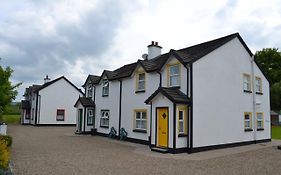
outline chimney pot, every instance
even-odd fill
[[[152,40],[151,45],[154,45],[154,41],[153,42]]]
[[[155,45],[158,46],[158,42],[155,42]]]

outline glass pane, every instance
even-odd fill
[[[258,126],[256,127],[261,128],[264,127],[262,125],[262,121],[258,121],[258,125],[257,123]]]
[[[174,65],[176,66],[171,66],[170,69],[170,75],[176,75],[174,74],[178,75],[179,73],[179,65]]]
[[[141,73],[143,74],[139,74],[139,80],[145,80],[145,73]]]
[[[260,113],[257,114],[257,119],[260,120],[262,120],[262,114]]]
[[[141,90],[145,89],[145,82],[143,81],[139,81],[138,84],[138,89]]]
[[[142,112],[142,119],[146,119],[146,112]]]
[[[136,127],[137,129],[141,129],[141,121],[140,120],[136,120]]]
[[[183,120],[183,111],[179,111],[179,120]]]
[[[175,86],[179,85],[179,76],[170,76],[170,86]]]
[[[183,122],[179,122],[179,132],[183,133],[184,131],[183,127],[184,129],[183,125],[184,126]]]
[[[140,112],[136,112],[136,119],[140,119],[141,117],[140,116]]]
[[[245,126],[246,128],[250,128],[250,121],[245,121]]]
[[[141,125],[141,129],[146,129],[146,120],[142,120]]]
[[[250,118],[249,114],[245,114],[245,120],[249,120]]]

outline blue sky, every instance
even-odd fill
[[[81,1],[74,0],[64,1],[56,1],[46,0],[40,1],[30,0],[1,1],[0,12],[0,49],[1,65],[10,66],[15,70],[11,82],[24,82],[19,89],[18,101],[22,98],[23,90],[31,84],[42,84],[44,76],[48,74],[53,79],[59,76],[64,75],[80,88],[88,74],[100,74],[105,69],[113,69],[141,58],[142,54],[147,52],[146,46],[153,40],[158,42],[163,48],[163,53],[173,49],[178,49],[233,33],[238,31],[253,52],[266,47],[273,47],[280,48],[281,42],[281,4],[276,0],[251,0],[247,1],[237,0],[190,1],[182,0],[138,0],[134,1],[124,0],[107,0],[99,1],[95,0]]]

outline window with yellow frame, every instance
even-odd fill
[[[262,112],[258,112],[256,113],[257,121],[257,130],[263,130],[264,128],[264,117]]]
[[[183,136],[187,135],[187,106],[179,106],[178,109],[178,132],[179,136]]]
[[[136,76],[136,92],[138,92],[143,91],[141,92],[145,91],[145,84],[146,76],[145,72],[138,72]]]
[[[167,65],[167,76],[168,86],[171,87],[175,87],[180,86],[180,63],[175,63],[177,64]]]
[[[250,112],[245,112],[244,115],[244,127],[245,131],[252,131],[252,113]]]

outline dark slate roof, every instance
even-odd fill
[[[83,86],[82,84],[82,87],[85,87],[86,83],[89,81],[93,84],[97,84],[99,82],[100,78],[100,76],[94,75],[88,75],[88,76]]]
[[[35,92],[37,92],[47,87],[60,80],[63,79],[65,80],[78,91],[82,93],[83,95],[84,93],[80,90],[82,89],[77,88],[73,83],[69,81],[66,77],[62,76],[58,78],[44,84],[35,90]]]
[[[189,97],[188,99],[187,95],[182,92],[177,88],[173,87],[159,87],[146,101],[145,99],[145,103],[148,104],[152,101],[155,96],[160,93],[167,97],[168,99],[174,103],[181,104],[189,104],[190,102]]]
[[[152,59],[146,60],[137,60],[139,61],[124,66],[113,71],[111,71],[105,70],[102,75],[101,78],[105,73],[109,80],[114,80],[123,78],[131,76],[138,64],[139,64],[144,68],[146,72],[149,72],[160,71],[170,57],[172,55],[176,57],[183,65],[186,65],[194,62],[206,55],[210,53],[216,49],[220,47],[226,43],[237,37],[250,55],[254,55],[252,53],[243,40],[239,34],[240,33],[235,33],[223,37],[202,43],[189,47],[177,50],[170,50],[170,52],[161,55]]]
[[[30,109],[31,107],[30,101],[26,100],[22,100],[21,103],[21,108],[24,109]]]
[[[95,107],[95,103],[94,102],[91,98],[85,97],[79,97],[74,106],[75,108],[77,105],[79,101],[82,105],[82,106],[87,107]]]

